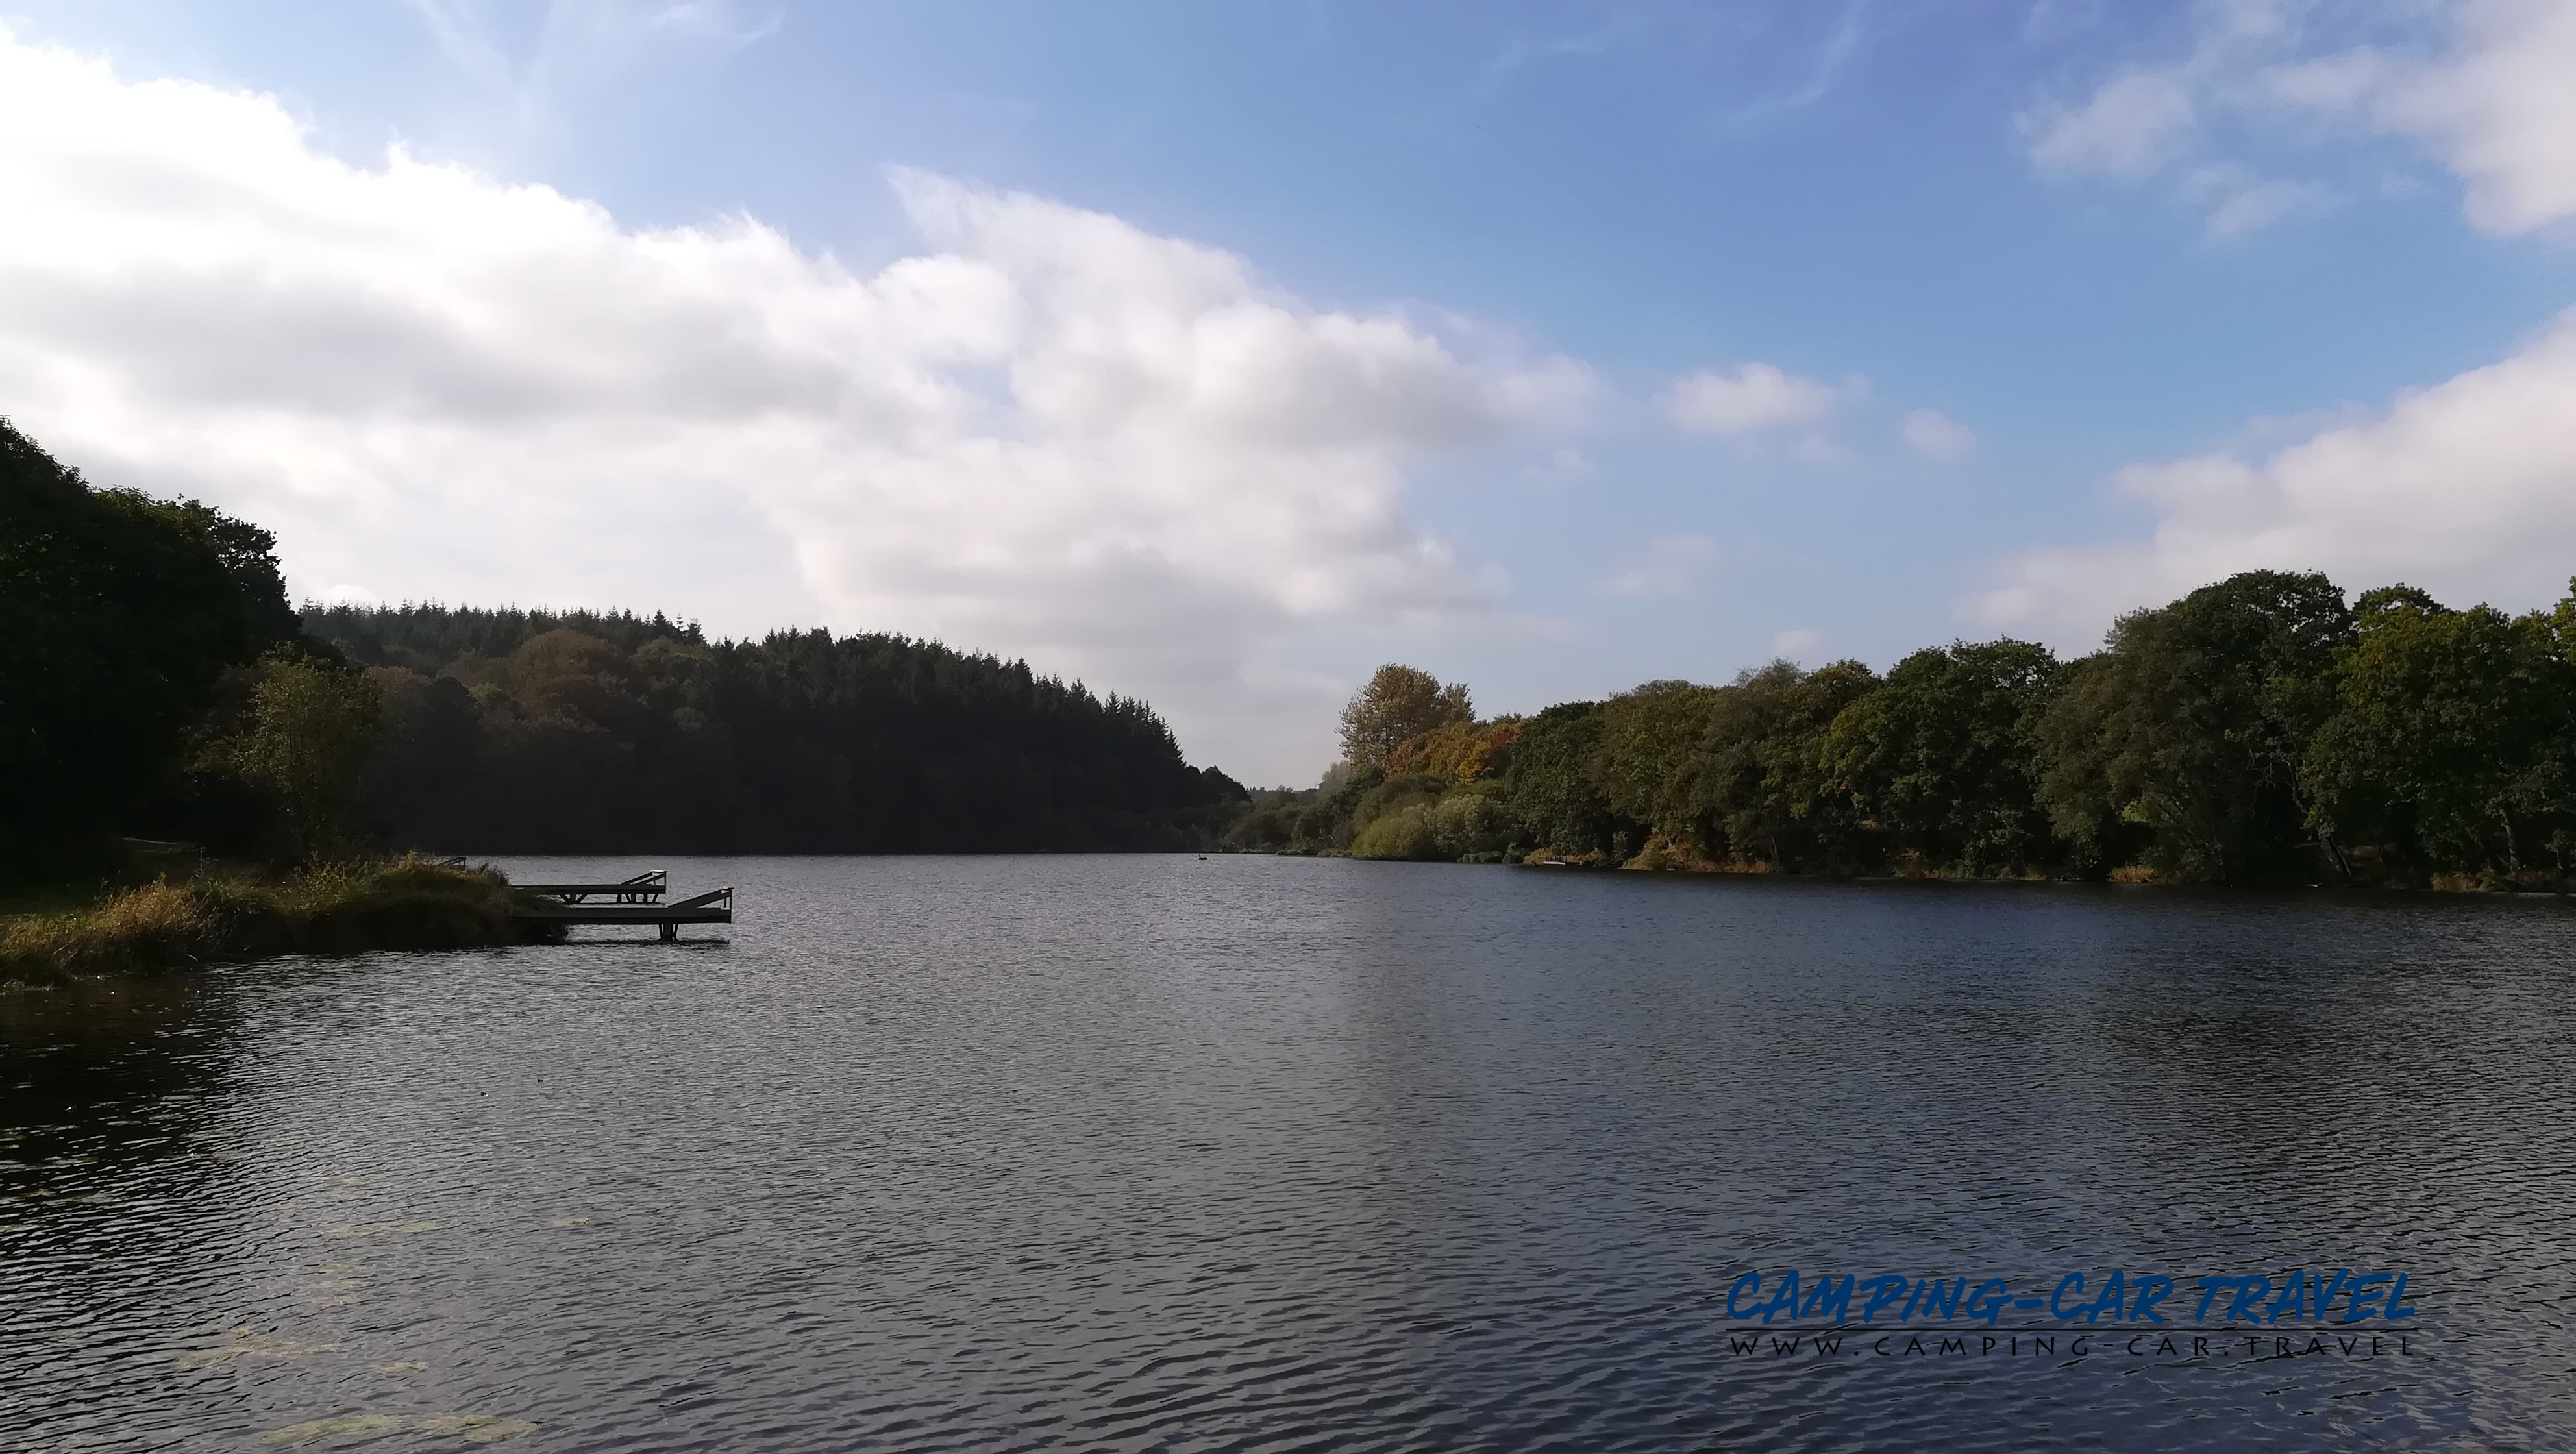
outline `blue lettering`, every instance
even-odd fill
[[[1982,1283],[1967,1304],[1967,1314],[1972,1317],[1981,1317],[1992,1326],[1996,1325],[2002,1313],[2008,1305],[2008,1284],[1999,1278]]]
[[[2385,1292],[2364,1292],[2374,1284],[2388,1282],[2392,1275],[2387,1273],[2376,1273],[2353,1279],[2351,1286],[2349,1312],[2337,1322],[2348,1324],[2364,1320],[2369,1314],[2370,1307],[2385,1296]]]
[[[2062,1320],[2072,1319],[2073,1312],[2061,1306],[2061,1301],[2071,1285],[2080,1294],[2086,1280],[2081,1272],[2070,1272],[2058,1284],[2049,1301],[2049,1311],[2053,1317]]]
[[[2241,1283],[2242,1279],[2214,1276],[2201,1277],[2196,1284],[2203,1294],[2195,1314],[2195,1321],[2205,1321],[2208,1315],[2210,1303],[2220,1290],[2235,1288]]]
[[[1862,1312],[1862,1321],[1870,1322],[1908,1290],[1911,1280],[1897,1275],[1883,1275],[1861,1284],[1862,1289],[1870,1291]]]
[[[1853,1275],[1845,1275],[1838,1281],[1829,1275],[1819,1275],[1812,1291],[1799,1311],[1801,1319],[1828,1319],[1837,1325],[1850,1321],[1849,1303],[1854,1283]]]
[[[2171,1278],[2156,1274],[2142,1280],[2137,1286],[2137,1297],[2130,1314],[2132,1320],[2141,1320],[2161,1324],[2165,1320],[2152,1309],[2175,1290],[2175,1283]]]
[[[1754,1310],[1766,1325],[1777,1315],[1785,1315],[1794,1320],[1799,1303],[1800,1289],[1798,1274],[1793,1270],[1783,1274],[1783,1279],[1773,1295]]]
[[[2123,1270],[2115,1270],[2105,1282],[2100,1293],[2081,1312],[2087,1324],[2097,1321],[2100,1314],[2107,1312],[2117,1321],[2127,1296],[2127,1289]]]
[[[2295,1269],[2289,1274],[2286,1284],[2271,1304],[2267,1321],[2273,1323],[2281,1321],[2285,1315],[2294,1321],[2306,1317],[2309,1288],[2308,1278],[2303,1269]]]
[[[2401,1306],[2408,1274],[2401,1272],[2396,1275],[2396,1279],[2387,1297],[2383,1316],[2389,1320],[2415,1317],[2418,1310],[2410,1306]]]
[[[1962,1276],[1955,1285],[1946,1287],[1937,1280],[1927,1279],[1917,1290],[1924,1294],[1924,1314],[1928,1317],[1956,1318],[1960,1300],[1967,1288],[1967,1280]]]
[[[2338,1269],[2331,1282],[2320,1272],[2316,1277],[2313,1301],[2315,1318],[2321,1322],[2326,1318],[2332,1303],[2345,1290],[2351,1269]]]
[[[1740,1319],[1750,1315],[1736,1306],[1737,1297],[1751,1284],[1751,1289],[1758,1292],[1763,1279],[1761,1273],[1755,1271],[1744,1274],[1730,1287],[1725,1304],[1729,1317]]]
[[[2249,1303],[2258,1305],[2270,1294],[2272,1283],[2267,1276],[2255,1275],[2240,1279],[2237,1294],[2231,1301],[2227,1318],[2231,1322],[2256,1316],[2249,1311]]]

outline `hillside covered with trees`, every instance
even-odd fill
[[[1165,723],[1145,704],[1040,675],[1021,664],[894,636],[782,630],[756,642],[707,640],[696,627],[659,617],[412,607],[306,609],[303,630],[355,665],[379,705],[381,728],[363,793],[380,831],[399,841],[491,851],[679,851],[699,853],[844,853],[1171,849],[1204,846],[1245,794],[1220,772],[1189,768]]]
[[[1919,650],[1881,676],[1855,660],[1812,669],[1778,661],[1716,686],[1672,679],[1518,718],[1477,721],[1466,688],[1405,667],[1385,667],[1344,713],[1345,760],[1312,792],[1259,794],[1231,833],[1244,849],[1432,860],[1542,860],[1710,871],[2473,887],[2566,887],[2576,863],[2576,589],[2552,610],[2513,616],[2484,605],[2455,610],[2401,584],[2350,600],[2322,574],[2246,573],[2118,621],[2100,651],[2070,662],[2014,639]]]
[[[0,420],[0,760],[12,787],[0,800],[0,878],[57,879],[113,860],[119,835],[185,840],[221,854],[292,862],[384,847],[463,852],[943,852],[1166,849],[1206,846],[1245,796],[1223,773],[1191,768],[1153,709],[997,659],[894,636],[782,630],[758,641],[719,641],[668,617],[439,607],[292,609],[266,531],[199,504],[94,487]]]

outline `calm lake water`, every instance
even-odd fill
[[[675,893],[733,883],[742,922],[670,946],[598,929],[564,947],[267,963],[108,994],[0,996],[0,1449],[1043,1450],[2511,1449],[2576,1447],[2576,913],[2554,901],[1730,880],[1226,857],[510,861],[522,879],[670,867]],[[2001,1280],[2020,1298],[2113,1272],[2174,1277],[2172,1352],[2126,1328],[2040,1351],[2020,1326],[2085,1326],[2043,1309],[1917,1352],[1890,1309],[1831,1353],[1748,1351],[1755,1299],[1726,1300],[1743,1276]],[[2217,1338],[2191,1356],[2198,1277],[2404,1271],[2405,1341]]]

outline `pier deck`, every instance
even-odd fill
[[[680,926],[687,924],[731,924],[733,889],[729,886],[667,904],[644,901],[661,895],[664,876],[658,873],[613,885],[522,885],[523,896],[513,914],[525,922],[561,925],[655,925],[663,942],[677,940]],[[584,901],[593,896],[610,897],[613,902],[593,903]]]

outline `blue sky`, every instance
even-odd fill
[[[425,414],[416,378],[374,396],[294,382],[176,385],[109,304],[67,322],[26,299],[60,294],[63,257],[0,260],[2,410],[99,475],[201,494],[278,524],[298,587],[319,593],[674,606],[732,632],[802,621],[911,630],[1031,659],[1164,704],[1193,755],[1257,780],[1312,778],[1341,692],[1391,657],[1471,681],[1484,708],[1522,710],[1670,675],[1716,680],[1782,652],[1811,664],[2008,631],[2083,650],[2112,615],[2251,564],[2327,569],[2353,589],[2404,576],[2449,595],[2533,606],[2576,569],[2576,449],[2549,416],[2576,376],[2556,319],[2576,288],[2576,20],[2563,0],[2311,5],[2293,3],[1145,4],[193,3],[0,3],[16,48],[113,68],[83,104],[181,130],[133,89],[161,77],[268,99],[305,129],[292,145],[381,177],[388,150],[602,207],[617,240],[759,224],[803,260],[882,282],[920,258],[972,258],[1026,292],[1059,341],[1260,305],[1302,340],[1244,387],[1312,393],[1293,420],[1160,409],[1150,429],[1031,392],[1094,366],[1030,333],[956,349],[922,341],[974,313],[977,284],[925,306],[945,321],[830,344],[853,374],[888,356],[950,390],[936,447],[844,398],[806,447],[781,444],[782,393],[649,456],[697,461],[646,491],[645,517],[701,554],[638,538],[550,556],[535,543],[642,468],[582,439],[592,402]],[[138,131],[136,176],[211,168],[303,221],[264,251],[383,295],[439,271],[437,317],[463,316],[447,227],[397,198],[313,200],[334,184],[284,152],[262,171]],[[289,279],[197,327],[283,360],[310,346],[455,351],[368,323],[346,287],[298,295]],[[724,305],[669,268],[630,284],[684,313],[614,346],[713,357]],[[465,553],[403,515],[465,508],[416,458],[511,483],[478,507],[525,550]],[[210,263],[137,245],[87,271],[104,300]],[[499,380],[600,374],[475,338],[452,368]],[[1239,261],[1241,280],[1172,292],[1180,239]],[[1232,389],[1201,343],[1166,371],[1180,398]],[[746,293],[741,316],[780,338],[804,305]],[[1114,265],[1076,243],[1089,215],[1133,233]],[[315,240],[369,228],[416,234],[363,257]],[[879,522],[940,491],[958,503],[888,535]],[[38,188],[12,226],[91,203]],[[1032,555],[1114,517],[1082,560]],[[140,443],[132,419],[156,410],[189,428]],[[135,229],[189,203],[84,221]],[[1421,408],[1380,420],[1360,387]],[[771,277],[740,248],[717,271]]]

